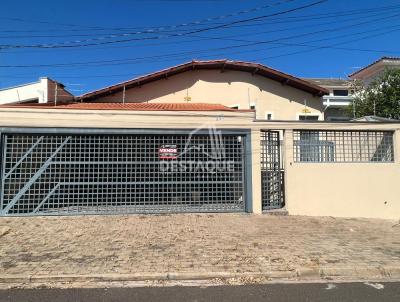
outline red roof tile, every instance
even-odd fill
[[[218,104],[194,103],[77,103],[59,104],[57,105],[46,103],[40,104],[5,104],[0,106],[0,108],[23,108],[46,109],[64,109],[87,110],[119,110],[142,111],[230,111],[234,112],[243,111],[254,111],[252,110],[240,110],[234,109]]]

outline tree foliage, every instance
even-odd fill
[[[353,83],[354,96],[354,100],[348,109],[351,116],[359,117],[371,115],[374,115],[387,118],[400,119],[400,69],[386,69],[382,75],[373,81],[365,88],[361,83],[357,81]]]

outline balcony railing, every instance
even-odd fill
[[[333,107],[331,106],[338,107],[344,107],[348,106],[352,102],[353,98],[352,96],[333,96],[329,95],[327,96],[323,96],[323,105]]]

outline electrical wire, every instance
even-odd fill
[[[247,44],[242,44],[210,49],[189,51],[177,53],[170,53],[162,55],[131,58],[124,59],[91,61],[67,63],[49,64],[14,65],[0,65],[0,68],[25,68],[48,67],[63,67],[86,66],[104,66],[126,64],[132,61],[145,60],[152,60],[158,58],[168,57],[169,58],[174,56],[187,55],[200,54],[205,52],[225,50],[233,49],[257,45],[264,44],[271,44],[282,41],[328,32],[336,32],[348,28],[349,25],[334,28],[330,28],[306,33],[293,35],[274,39],[265,41],[258,41],[240,40],[234,39],[234,41],[245,42]],[[350,25],[353,27],[364,25],[370,23],[374,23],[380,20],[387,20],[388,16],[384,18],[379,18]],[[347,36],[362,34],[374,31],[370,29],[369,30],[356,33],[348,34]],[[296,45],[303,46],[299,43],[294,43],[290,46]],[[395,17],[400,16],[400,14],[395,14],[390,17]],[[222,37],[213,37],[221,41]],[[345,34],[338,37],[346,36]]]
[[[208,23],[211,21],[223,20],[229,18],[236,17],[245,14],[257,12],[264,9],[269,8],[283,4],[288,3],[295,2],[299,0],[281,0],[281,1],[253,8],[247,9],[232,13],[223,15],[216,16],[180,24],[172,25],[166,25],[155,27],[143,27],[141,32],[147,32],[151,33],[168,29],[175,29],[181,27],[193,26],[197,26],[204,23]],[[79,31],[82,31],[82,25],[72,24],[58,23],[46,21],[34,20],[29,20],[21,18],[2,17],[1,19],[11,20],[15,21],[26,22],[31,22],[36,23],[57,25],[79,27]],[[125,30],[128,28],[110,28],[97,26],[93,26],[88,29],[95,30]],[[1,31],[4,32],[10,32],[8,31]],[[131,27],[127,30],[132,29]]]
[[[122,48],[126,48],[154,46],[165,45],[170,44],[174,44],[177,42],[163,41],[165,42],[151,43],[144,44],[128,45],[113,45],[102,47],[80,48],[73,48],[72,50],[78,51],[100,49]],[[45,48],[40,49],[34,52],[34,50],[26,51],[27,49],[6,50],[2,50],[2,53],[10,53],[24,51],[24,53],[30,53],[39,52],[43,50],[49,50]],[[209,38],[205,37],[200,39],[194,40],[184,40],[179,43],[190,43],[197,42],[205,40],[210,40],[214,39],[213,37]],[[286,28],[288,29],[274,30],[275,32],[279,32],[291,29],[292,28]],[[66,50],[71,51],[71,49],[59,48],[54,49],[61,50]],[[324,24],[313,24],[309,26],[318,26]],[[231,36],[224,36],[221,38],[227,38],[232,37],[237,35]],[[258,33],[251,33],[246,35],[250,36]],[[272,31],[265,31],[259,33],[267,33]],[[374,11],[379,11],[379,8],[375,8]],[[335,18],[341,17],[343,15],[339,15]],[[380,15],[381,14],[376,14],[372,16]],[[361,17],[357,20],[362,19]],[[289,18],[294,18],[293,16]],[[398,5],[397,8],[400,8]],[[393,10],[396,11],[396,9]],[[298,28],[300,27],[295,27]]]
[[[313,46],[307,45],[307,47],[311,47],[314,49],[311,49],[300,51],[283,54],[272,56],[261,58],[255,59],[258,60],[262,60],[274,58],[277,58],[285,56],[290,56],[302,53],[304,53],[321,49],[331,49],[350,50],[362,51],[367,52],[371,50],[367,49],[351,49],[347,48],[335,47],[335,46],[344,44],[351,43],[367,39],[379,36],[397,31],[400,31],[400,27],[392,30],[381,33],[370,35],[367,36],[362,38],[356,39],[352,39],[344,42],[332,44],[333,45],[317,46]]]
[[[277,29],[275,28],[267,31],[257,32],[253,32],[244,34],[242,35],[251,36],[258,34],[262,34],[274,32],[281,32],[289,30],[303,28],[311,26],[309,24],[307,25],[301,26],[289,27],[281,29]],[[0,39],[6,39],[10,38],[14,39],[19,38],[30,38],[35,37],[50,38],[68,36],[70,35],[45,35],[39,36],[31,35],[29,36],[0,36]],[[366,17],[384,16],[400,10],[400,5],[397,9],[393,9],[389,11],[375,13]],[[312,24],[312,26],[316,26],[327,25],[332,24],[332,21],[327,21],[327,22]],[[354,16],[350,16],[352,17],[341,21],[341,23],[354,20]],[[79,36],[87,36],[104,35],[102,34],[87,34],[83,35],[76,35]],[[168,33],[175,32],[177,31],[166,31],[162,33]],[[168,42],[166,43],[158,43],[157,45],[170,43],[172,42]],[[238,35],[233,35],[231,36],[224,36],[228,38]],[[208,39],[207,37],[203,37],[204,40]],[[195,42],[200,40],[191,40]],[[359,20],[363,18],[358,18]],[[300,20],[303,22],[305,20]],[[310,21],[309,19],[305,21]]]
[[[265,23],[261,20],[254,20],[255,24],[247,24],[241,26],[257,26],[267,24],[287,23],[296,22],[300,22],[318,19],[325,19],[331,17],[338,18],[349,15],[353,16],[359,14],[371,13],[375,13],[381,11],[391,10],[400,8],[400,5],[394,5],[390,6],[386,6],[376,7],[369,9],[365,9],[347,10],[337,11],[329,13],[323,13],[313,14],[298,16],[292,16],[273,18],[271,22]],[[70,24],[72,26],[78,26],[78,29],[66,29],[68,30],[57,29],[58,32],[63,31],[79,31],[86,32],[92,30],[114,30],[112,31],[120,30],[127,31],[125,30],[146,29],[152,29],[148,27],[138,27],[120,28],[98,27],[93,27],[93,29],[81,29],[82,25]],[[49,30],[5,30],[3,28],[2,32],[12,32],[16,33],[21,32],[21,33],[32,32],[49,32]],[[201,25],[201,23],[213,18],[207,18],[207,19],[180,24],[174,27],[189,25]],[[153,29],[158,29],[162,30],[167,29],[174,26],[168,25],[164,25],[166,26],[153,27]],[[216,18],[226,18],[230,15],[225,15],[223,16],[214,17]],[[33,22],[43,22],[41,21],[34,21],[30,20]],[[221,23],[213,23],[216,25]],[[55,30],[50,30],[52,32]],[[282,20],[281,22],[278,20]]]
[[[22,45],[0,45],[0,49],[17,48],[60,48],[83,47],[98,45],[111,44],[127,42],[133,41],[152,40],[161,39],[169,37],[178,37],[187,35],[197,33],[213,30],[224,28],[230,25],[244,23],[255,20],[267,18],[267,17],[285,14],[292,12],[301,10],[324,3],[329,0],[320,0],[306,5],[274,13],[267,15],[259,16],[251,18],[238,20],[223,24],[190,31],[185,33],[173,34],[158,36],[125,39],[119,40],[96,42],[89,42],[92,41],[96,41],[106,39],[112,36],[82,40],[70,41],[60,43],[56,44],[44,44]],[[77,43],[70,46],[69,44],[71,43]],[[125,33],[127,34],[122,35],[129,35],[129,33]],[[87,43],[85,44],[78,44],[79,43]],[[117,36],[119,35],[112,35]]]
[[[281,1],[253,9],[251,9],[227,15],[220,16],[213,18],[208,18],[203,20],[180,24],[176,25],[172,25],[160,27],[153,29],[147,29],[140,31],[130,32],[115,34],[111,34],[105,37],[104,34],[99,34],[103,37],[90,39],[63,42],[63,44],[78,43],[87,42],[105,39],[119,37],[129,36],[133,35],[152,34],[160,32],[164,33],[165,32],[169,32],[165,29],[172,29],[176,30],[177,28],[191,26],[196,26],[200,25],[204,22],[208,22],[215,19],[223,19],[238,16],[245,13],[255,12],[262,9],[269,8],[283,4],[293,2],[299,0],[281,0]],[[220,25],[219,23],[215,25]],[[93,35],[88,35],[91,36]],[[16,37],[11,37],[14,38]]]

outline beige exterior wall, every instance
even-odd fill
[[[191,129],[210,124],[222,129],[247,129],[251,131],[251,150],[246,150],[247,158],[251,159],[252,195],[250,210],[254,213],[261,213],[260,139],[259,134],[260,129],[266,129],[285,130],[284,146],[286,202],[286,208],[291,215],[303,215],[353,217],[367,217],[391,219],[400,219],[400,124],[386,123],[367,123],[363,122],[341,123],[263,122],[254,122],[252,113],[228,112],[144,112],[91,110],[93,111],[48,109],[21,109],[1,108],[0,113],[0,127],[43,127],[96,128],[181,129]],[[395,162],[391,163],[294,163],[293,158],[293,129],[366,130],[386,130],[395,131]]]
[[[400,146],[399,142],[400,132],[398,129],[395,135],[395,163],[293,163],[293,140],[292,131],[288,131],[285,142],[287,158],[286,172],[286,186],[287,190],[286,207],[291,215],[327,216],[346,217],[362,217],[396,219],[400,219],[400,169],[399,154]],[[372,126],[362,128],[368,129]]]
[[[125,97],[126,102],[184,103],[185,97],[189,96],[192,103],[205,103],[222,104],[226,106],[239,106],[239,109],[250,109],[250,105],[255,105],[257,110],[257,118],[262,119],[266,118],[266,113],[271,113],[274,120],[298,120],[298,115],[303,114],[305,107],[309,110],[309,114],[318,115],[320,120],[323,120],[323,107],[321,97],[315,97],[311,94],[303,91],[264,77],[259,75],[253,75],[247,72],[227,70],[223,72],[216,70],[194,70],[186,72],[147,84],[126,90]],[[123,93],[122,91],[112,95],[103,97],[95,100],[95,102],[122,102],[123,98]]]
[[[287,209],[290,214],[295,215],[329,216],[344,217],[364,217],[379,218],[400,219],[400,188],[399,184],[400,174],[399,164],[384,164],[380,163],[356,164],[334,163],[330,164],[295,164],[287,169],[288,179],[287,187],[290,192]]]

